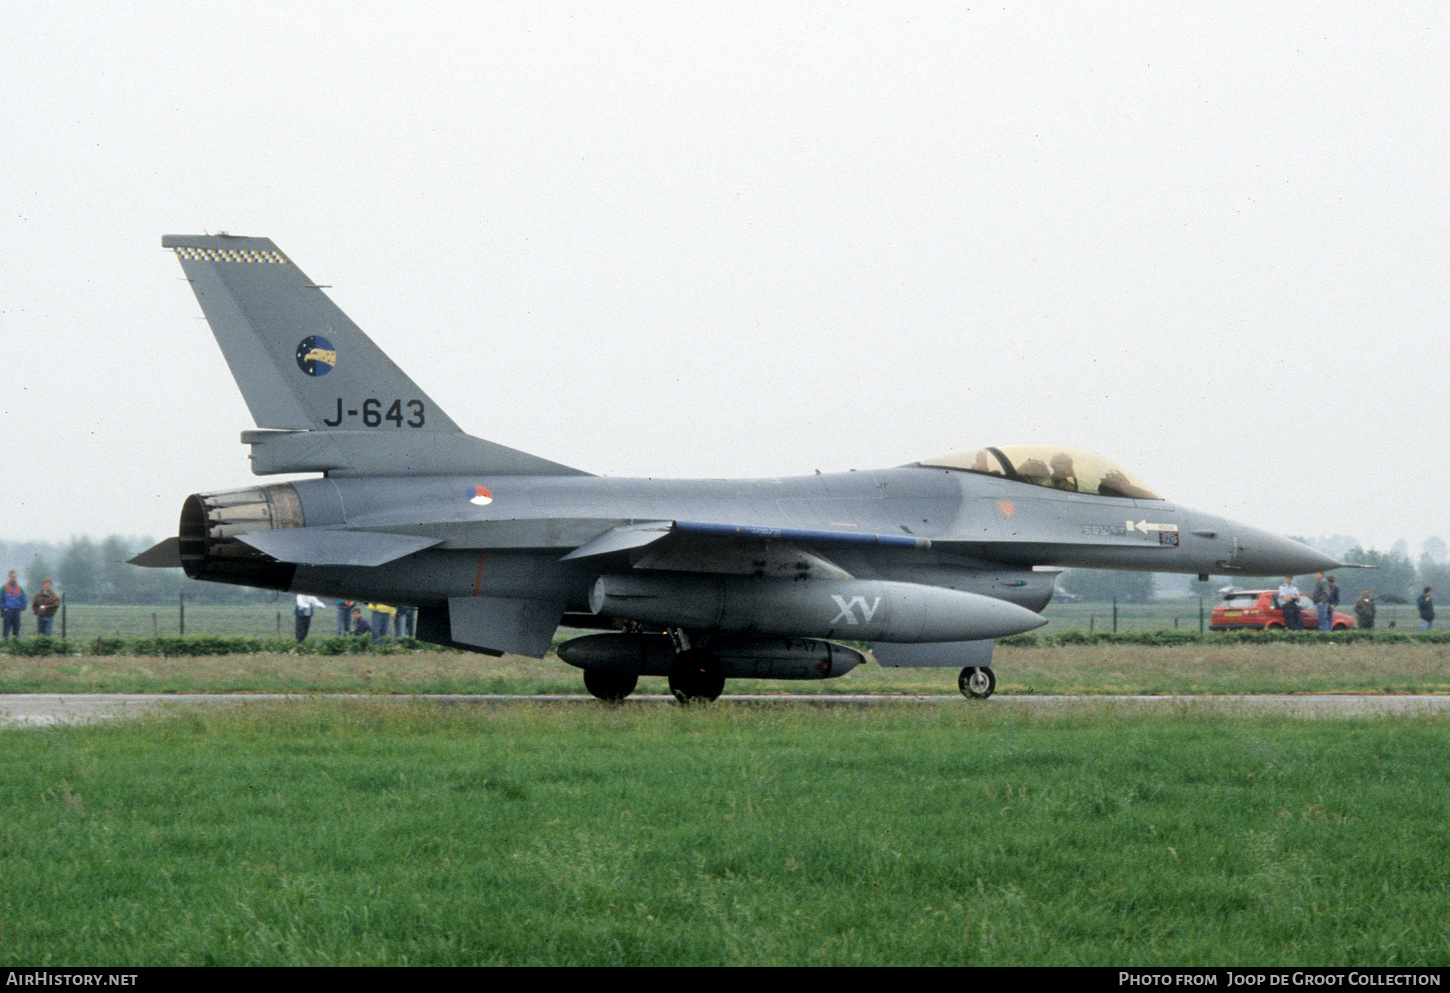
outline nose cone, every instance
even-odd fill
[[[1231,563],[1234,567],[1249,575],[1262,576],[1303,574],[1339,568],[1343,563],[1300,542],[1255,528],[1235,523],[1230,526],[1236,543]]]

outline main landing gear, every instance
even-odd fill
[[[967,666],[960,671],[958,682],[959,688],[962,694],[969,699],[985,699],[991,696],[995,689],[996,683],[994,672],[990,667],[980,666]]]
[[[681,704],[716,700],[723,691],[725,680],[724,666],[719,656],[707,648],[690,646],[688,634],[671,632],[673,639],[672,653],[665,645],[645,643],[640,655],[635,659],[621,658],[613,660],[616,664],[584,665],[584,685],[595,698],[617,704],[634,692],[640,674],[654,676],[667,675],[671,692]]]
[[[723,667],[718,657],[705,648],[691,648],[677,653],[671,662],[668,675],[668,681],[672,693],[681,704],[696,702],[716,700],[723,691],[725,679]]]

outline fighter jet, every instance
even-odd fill
[[[559,658],[581,669],[589,692],[613,701],[633,693],[640,676],[664,676],[680,701],[714,700],[728,678],[821,679],[841,676],[866,660],[863,652],[839,641],[867,643],[880,666],[958,667],[962,694],[984,699],[994,692],[993,640],[1039,627],[1058,572],[1065,566],[1241,576],[1301,574],[1339,565],[1297,541],[1168,502],[1127,471],[1089,453],[1052,445],[990,446],[871,471],[738,480],[607,479],[466,434],[268,239],[221,236],[164,236],[183,268],[257,426],[242,432],[255,475],[317,473],[313,478],[190,495],[183,503],[178,535],[131,560],[142,566],[180,566],[190,578],[266,589],[416,606],[419,639],[489,654],[545,655],[559,626],[597,630],[559,645]]]

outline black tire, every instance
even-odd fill
[[[692,649],[676,654],[671,664],[668,678],[671,691],[678,701],[685,704],[702,701],[714,701],[722,694],[724,685],[723,667],[718,658],[705,649]]]
[[[988,699],[995,690],[996,683],[994,671],[989,667],[981,667],[967,666],[962,669],[958,681],[960,692],[969,699]]]
[[[636,687],[638,678],[636,674],[623,675],[606,670],[586,669],[584,673],[584,683],[587,690],[597,698],[606,702],[617,703],[628,697]]]

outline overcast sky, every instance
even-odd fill
[[[270,236],[468,432],[592,472],[618,476],[772,476],[898,465],[953,449],[1043,441],[1104,453],[1173,501],[1293,535],[1353,534],[1369,547],[1449,533],[1450,439],[1446,434],[1450,6],[1442,2],[870,4],[712,3],[148,3],[3,3],[0,178],[3,189],[0,539],[172,534],[187,494],[253,484],[239,432],[253,425],[163,233]]]

